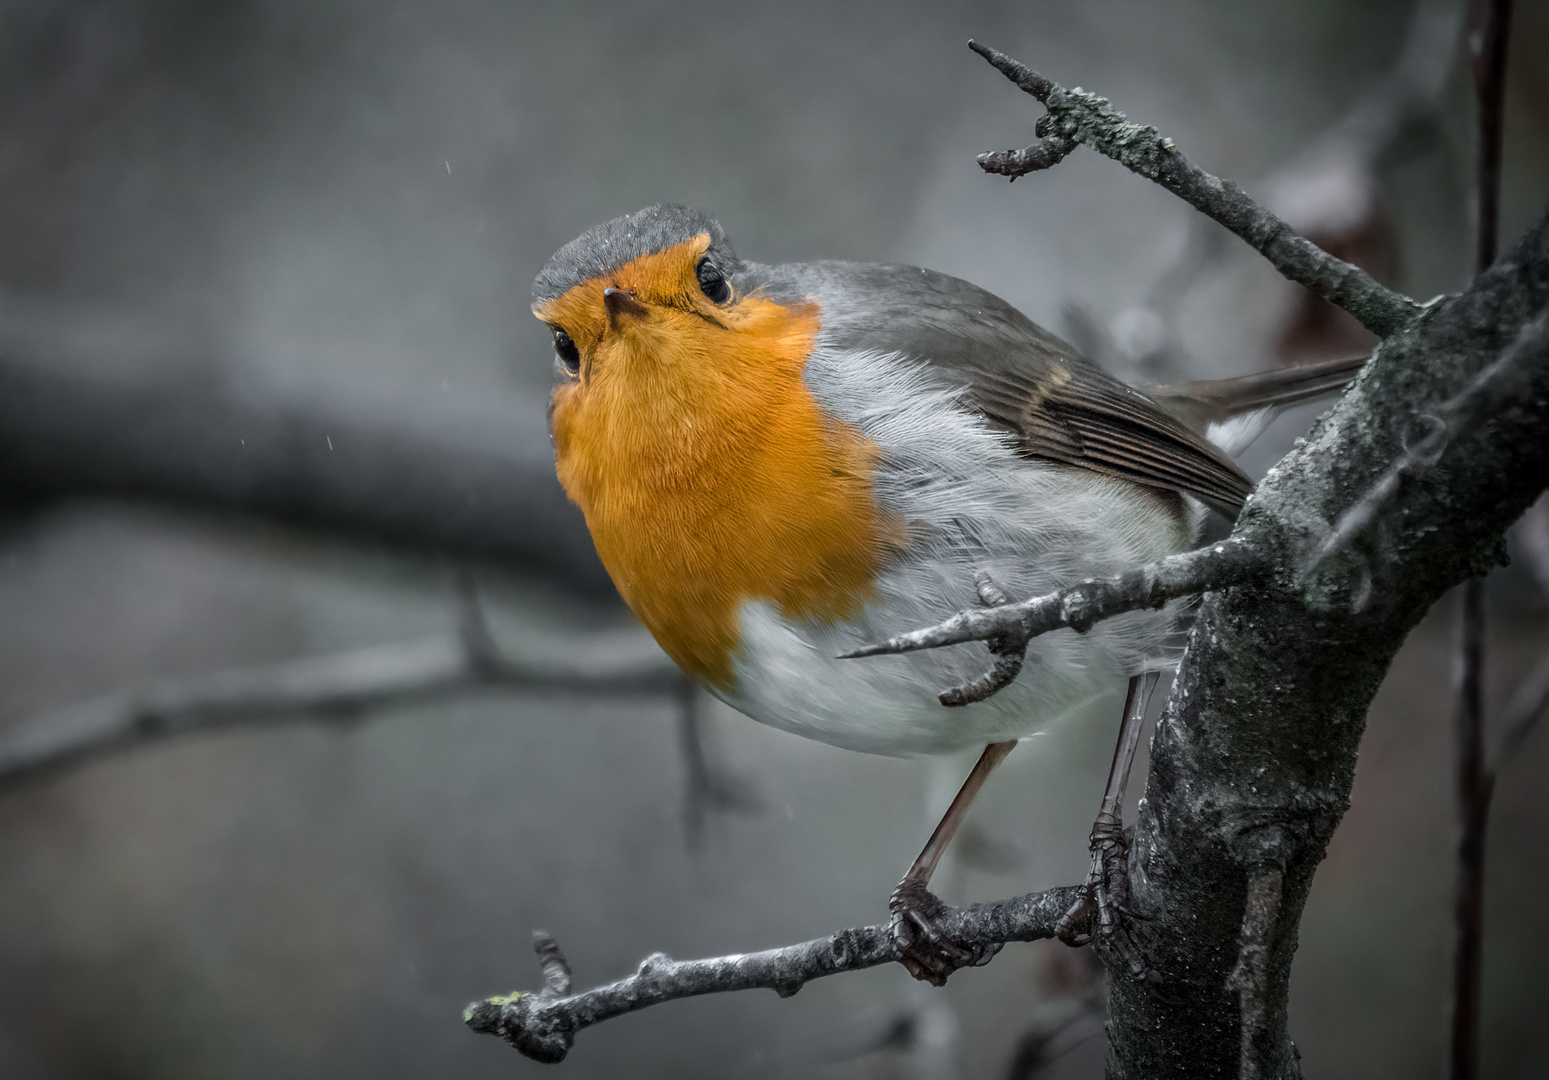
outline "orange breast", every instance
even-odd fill
[[[653,282],[679,280],[677,261],[697,259],[705,247],[698,242],[635,261],[606,282],[638,291],[650,314],[615,329],[597,321],[603,282],[587,282],[544,308],[539,315],[568,327],[588,318],[582,378],[554,391],[552,420],[559,479],[584,513],[599,554],[627,603],[684,671],[705,682],[730,688],[739,640],[739,611],[747,601],[766,601],[788,619],[839,620],[855,613],[867,600],[894,530],[874,502],[872,478],[878,451],[856,429],[824,413],[801,378],[820,324],[812,306],[788,307],[756,297],[739,298],[713,318],[651,299]]]

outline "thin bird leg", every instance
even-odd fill
[[[990,774],[1015,746],[1016,740],[988,744],[920,853],[907,871],[898,888],[926,888],[938,864],[966,817],[968,809]]]
[[[1082,897],[1065,913],[1058,930],[1058,937],[1068,945],[1079,946],[1091,941],[1091,935],[1080,928],[1096,909],[1096,933],[1107,938],[1118,928],[1116,913],[1128,895],[1127,845],[1122,822],[1122,809],[1128,782],[1148,706],[1160,674],[1150,670],[1130,680],[1123,718],[1100,810],[1090,835],[1089,848],[1092,858],[1088,881]]]
[[[893,934],[901,953],[900,960],[912,976],[942,986],[951,972],[965,966],[978,966],[988,962],[1000,947],[964,949],[944,939],[933,924],[946,906],[927,889],[937,865],[965,818],[969,807],[990,774],[1017,743],[1013,740],[988,744],[926,844],[889,899]]]

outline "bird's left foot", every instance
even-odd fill
[[[890,898],[891,932],[900,953],[899,960],[912,976],[937,986],[945,985],[948,977],[959,968],[986,965],[1002,947],[1000,943],[965,946],[950,939],[940,926],[940,917],[949,908],[923,885],[905,880],[897,887]]]
[[[1056,929],[1056,936],[1067,945],[1079,947],[1097,938],[1102,943],[1113,946],[1122,954],[1131,953],[1119,916],[1129,914],[1125,907],[1129,897],[1128,857],[1129,844],[1120,821],[1112,815],[1100,815],[1092,830],[1090,841],[1092,860],[1087,883],[1081,895],[1062,917]]]

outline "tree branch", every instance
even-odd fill
[[[1489,773],[1489,781],[1493,787],[1495,774],[1514,759],[1517,752],[1549,709],[1549,655],[1545,655],[1519,684],[1500,721],[1503,732],[1495,759]]]
[[[976,681],[940,694],[943,705],[960,705],[983,700],[1010,683],[1020,670],[1020,658],[1032,638],[1065,626],[1082,633],[1098,621],[1138,609],[1159,607],[1173,599],[1251,582],[1271,572],[1270,562],[1243,537],[1236,535],[1219,543],[1174,556],[1112,578],[1092,579],[1050,594],[1011,604],[963,610],[942,623],[844,653],[841,658],[852,659],[935,648],[977,640],[993,643],[998,656],[994,668]],[[1540,380],[1549,348],[1549,314],[1547,310],[1520,328],[1512,344],[1434,414],[1423,412],[1403,440],[1403,452],[1338,520],[1301,572],[1310,573],[1361,537],[1404,484],[1435,466],[1450,443],[1467,436]]]
[[[1172,599],[1250,582],[1270,572],[1264,556],[1243,540],[1231,538],[1204,548],[1168,557],[1144,567],[1105,579],[1092,579],[1040,597],[994,607],[963,610],[942,623],[842,654],[840,658],[853,659],[921,650],[978,640],[990,642],[999,656],[993,672],[967,685],[940,694],[942,705],[960,705],[985,699],[1012,681],[1021,665],[1003,663],[1008,656],[1019,660],[1031,639],[1047,632],[1067,627],[1082,633],[1103,619],[1143,608],[1159,608]]]
[[[1231,182],[1222,180],[1193,165],[1153,127],[1133,124],[1105,98],[1080,89],[1070,91],[995,49],[970,41],[969,46],[1027,93],[1045,105],[1048,111],[1036,128],[1041,141],[1023,150],[982,153],[977,160],[983,170],[1013,178],[1057,164],[1080,142],[1157,183],[1239,236],[1268,260],[1283,275],[1343,308],[1379,337],[1387,337],[1413,322],[1422,309],[1415,301],[1383,286],[1360,268],[1326,253]]]
[[[843,930],[832,935],[781,948],[700,960],[675,961],[660,952],[647,957],[633,976],[578,994],[568,994],[568,965],[550,935],[534,932],[535,948],[544,966],[546,989],[535,993],[516,992],[474,1003],[465,1010],[464,1020],[473,1031],[500,1036],[529,1058],[550,1064],[564,1059],[577,1032],[596,1023],[663,1002],[705,994],[757,988],[772,989],[783,998],[791,996],[812,979],[876,966],[897,960],[898,954],[890,926],[882,924]],[[1048,939],[1081,887],[1070,886],[965,908],[947,909],[938,924],[947,938],[963,946]],[[564,982],[547,975],[557,964],[566,973]]]
[[[0,500],[23,504],[65,497],[128,498],[235,513],[405,548],[482,559],[536,572],[586,595],[614,598],[613,588],[595,555],[579,511],[568,502],[555,477],[553,458],[539,409],[503,416],[448,409],[399,410],[316,394],[301,398],[178,372],[162,373],[105,361],[94,353],[56,357],[47,345],[2,341],[0,350]]]
[[[1287,571],[1262,577],[1254,588],[1213,591],[1201,602],[1177,679],[1152,741],[1151,767],[1133,841],[1132,928],[1148,970],[1137,977],[1124,964],[1109,964],[1110,1063],[1115,1074],[1160,1079],[1239,1074],[1244,1032],[1221,1017],[1238,1015],[1241,1003],[1232,974],[1242,937],[1242,904],[1260,867],[1283,867],[1279,925],[1296,926],[1329,837],[1347,807],[1366,711],[1399,646],[1429,607],[1454,584],[1500,560],[1503,531],[1531,504],[1549,473],[1549,364],[1525,364],[1520,392],[1480,423],[1450,437],[1434,466],[1375,516],[1361,557],[1330,558],[1312,581],[1291,573],[1296,553],[1312,550],[1388,468],[1415,416],[1436,413],[1478,381],[1549,304],[1549,215],[1463,293],[1430,306],[1418,322],[1382,345],[1360,380],[1269,473],[1238,522],[1236,534]],[[1282,1033],[1296,936],[1288,931],[1274,938],[1263,973],[1270,1028]],[[1352,605],[1365,579],[1370,601]],[[1281,1076],[1294,1075],[1294,1061],[1282,1061]]]
[[[1279,868],[1268,867],[1249,878],[1242,920],[1237,963],[1230,978],[1238,994],[1241,1029],[1241,1060],[1238,1080],[1258,1080],[1284,1075],[1288,1047],[1283,1040],[1283,1032],[1272,1016],[1275,1003],[1271,984],[1271,955],[1278,924],[1284,873]]]
[[[1424,475],[1439,461],[1448,444],[1480,427],[1538,378],[1549,352],[1549,308],[1521,327],[1513,343],[1460,393],[1443,404],[1435,413],[1419,413],[1403,436],[1401,453],[1354,505],[1344,512],[1315,555],[1308,570],[1354,544],[1383,510],[1410,482]]]
[[[1454,925],[1455,931],[1450,1068],[1451,1080],[1473,1080],[1479,1075],[1480,1019],[1482,980],[1485,858],[1493,778],[1486,761],[1483,679],[1486,623],[1486,597],[1483,577],[1475,577],[1464,583],[1458,617],[1455,661],[1457,704],[1454,722],[1455,748],[1455,794],[1458,828],[1455,851]],[[1477,204],[1475,273],[1485,271],[1496,258],[1506,60],[1513,0],[1483,0],[1473,5],[1470,33],[1479,126],[1475,192]],[[1544,315],[1536,321],[1542,335]]]
[[[184,734],[286,718],[349,717],[365,709],[402,704],[431,696],[495,687],[564,689],[613,694],[670,693],[682,683],[671,662],[643,634],[599,634],[562,639],[546,650],[517,653],[472,646],[466,626],[457,633],[288,661],[263,667],[230,670],[183,681],[160,683],[39,715],[0,734],[0,791],[128,748]]]

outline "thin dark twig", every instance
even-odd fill
[[[553,989],[555,982],[546,979],[546,989],[535,993],[516,992],[475,1002],[464,1011],[465,1022],[476,1032],[499,1035],[526,1056],[542,1062],[558,1062],[566,1056],[577,1032],[598,1022],[664,1002],[704,994],[763,988],[788,998],[815,978],[878,966],[898,959],[897,947],[888,923],[843,930],[830,936],[780,948],[699,960],[676,961],[659,952],[647,957],[633,976],[576,995]],[[1063,887],[1006,900],[945,911],[937,925],[948,938],[965,946],[1046,939],[1053,935],[1055,925],[1078,889]],[[565,961],[552,937],[535,935],[535,946],[545,967]]]
[[[1261,1077],[1282,1075],[1273,1066],[1283,1048],[1264,1044],[1274,1033],[1268,1014],[1271,995],[1268,986],[1271,952],[1278,923],[1284,875],[1280,868],[1267,868],[1249,877],[1240,934],[1238,959],[1230,980],[1238,995],[1241,1024],[1241,1055],[1238,1075],[1241,1080],[1257,1080]]]
[[[1477,206],[1476,271],[1483,271],[1495,262],[1498,243],[1498,213],[1503,139],[1505,76],[1513,0],[1475,0],[1474,25],[1470,28],[1469,41],[1475,79],[1479,128],[1476,192]]]
[[[1240,539],[1228,539],[1209,546],[1172,556],[1111,578],[1091,579],[1046,595],[1013,604],[964,610],[939,624],[845,653],[840,658],[851,659],[914,651],[973,641],[990,642],[996,655],[996,673],[939,695],[943,705],[956,705],[982,699],[1007,684],[997,677],[1008,657],[1016,657],[1018,666],[1031,639],[1052,630],[1067,627],[1083,633],[1099,621],[1133,610],[1163,607],[1169,600],[1251,581],[1269,572],[1263,556]]]
[[[686,772],[682,817],[685,840],[690,850],[697,853],[702,843],[706,821],[712,813],[754,814],[765,806],[756,786],[750,778],[733,772],[712,762],[708,746],[703,713],[701,691],[686,679],[680,679],[678,690],[679,745]]]
[[[1423,310],[1415,301],[1382,285],[1363,270],[1322,250],[1230,181],[1223,181],[1192,164],[1153,127],[1133,124],[1105,98],[1087,91],[1066,89],[1001,52],[971,41],[969,46],[1049,110],[1036,129],[1041,141],[1021,151],[983,153],[977,160],[985,171],[1014,177],[1059,163],[1075,143],[1083,143],[1169,190],[1246,241],[1284,275],[1344,309],[1381,338],[1407,327]]]
[[[1549,710],[1549,656],[1544,656],[1519,686],[1500,721],[1500,726],[1503,730],[1495,762],[1490,774],[1492,782],[1496,772],[1510,762],[1537,725]]]
[[[1478,1075],[1479,1011],[1482,965],[1484,859],[1493,779],[1485,768],[1482,675],[1485,627],[1483,578],[1473,577],[1464,583],[1457,622],[1456,671],[1457,706],[1454,724],[1457,833],[1455,854],[1456,872],[1454,899],[1455,946],[1453,976],[1453,1008],[1450,1076],[1455,1080],[1472,1080]]]
[[[458,635],[470,667],[481,672],[494,672],[500,667],[500,651],[493,634],[472,573],[467,567],[459,567],[456,576],[457,621]]]
[[[1464,583],[1458,628],[1457,663],[1458,698],[1455,727],[1458,833],[1456,853],[1457,873],[1454,900],[1455,941],[1450,1069],[1451,1080],[1475,1080],[1479,1075],[1485,856],[1489,812],[1494,779],[1486,765],[1482,677],[1486,617],[1484,580],[1477,576]],[[1478,211],[1475,273],[1486,271],[1496,260],[1505,78],[1512,0],[1476,0],[1469,37],[1475,81],[1479,126],[1476,194]]]

